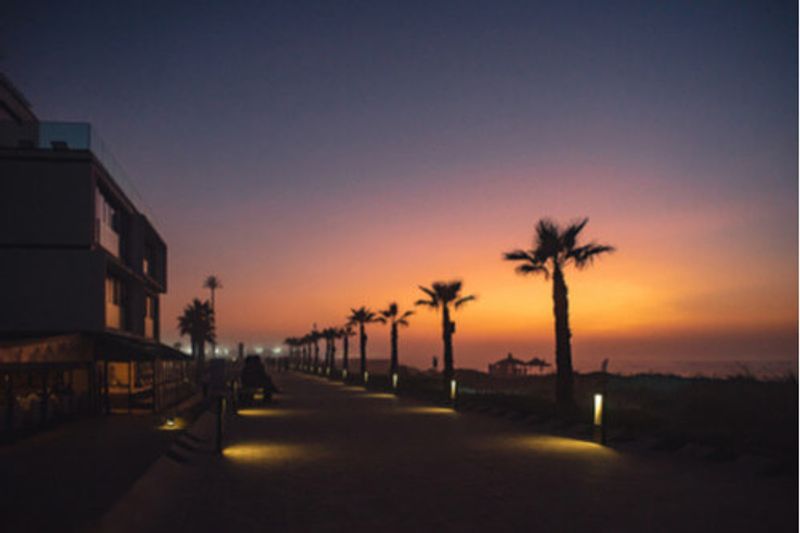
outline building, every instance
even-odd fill
[[[167,289],[167,246],[153,225],[117,181],[125,177],[90,124],[40,121],[19,91],[0,74],[0,273],[6,282],[0,314],[0,377],[5,383],[4,405],[17,425],[18,411],[26,408],[20,398],[38,396],[42,418],[51,414],[47,404],[56,390],[68,390],[76,410],[97,411],[159,409],[181,397],[187,388],[187,356],[160,343],[160,297]]]

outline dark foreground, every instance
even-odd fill
[[[641,456],[622,453],[586,442],[531,433],[525,426],[483,416],[457,413],[304,375],[278,375],[278,384],[285,392],[272,407],[245,411],[230,421],[229,439],[222,457],[210,455],[211,416],[201,420],[192,433],[201,438],[186,439],[179,455],[162,459],[103,520],[100,528],[109,531],[692,531],[797,531],[797,478],[753,475],[727,465],[686,461],[667,456]]]

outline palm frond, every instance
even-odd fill
[[[604,245],[599,245],[595,243],[591,243],[574,249],[569,253],[568,258],[572,260],[577,268],[581,269],[591,265],[596,257],[605,253],[611,253],[615,251],[614,246]]]
[[[474,295],[467,295],[469,296],[462,297],[455,301],[454,306],[456,310],[466,303],[472,301],[474,301],[478,298]]]

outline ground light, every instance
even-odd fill
[[[363,377],[365,385],[366,384],[368,383],[369,377],[369,372],[367,371],[365,371]]]
[[[457,383],[455,379],[450,380],[450,397],[451,401],[455,401],[457,396]]]
[[[342,374],[342,375],[343,380],[346,380],[348,375],[348,373],[347,369],[343,369]]]
[[[602,444],[605,444],[606,437],[605,432],[604,395],[600,393],[596,393],[594,396],[593,427],[594,440]]]
[[[398,387],[398,375],[397,373],[393,373],[392,376],[392,388],[396,390]]]

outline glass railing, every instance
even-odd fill
[[[57,151],[90,150],[112,178],[135,204],[139,210],[155,223],[152,213],[137,190],[129,176],[118,162],[97,131],[91,124],[79,122],[46,122],[18,124],[12,121],[0,121],[0,147],[9,148],[33,148]]]

